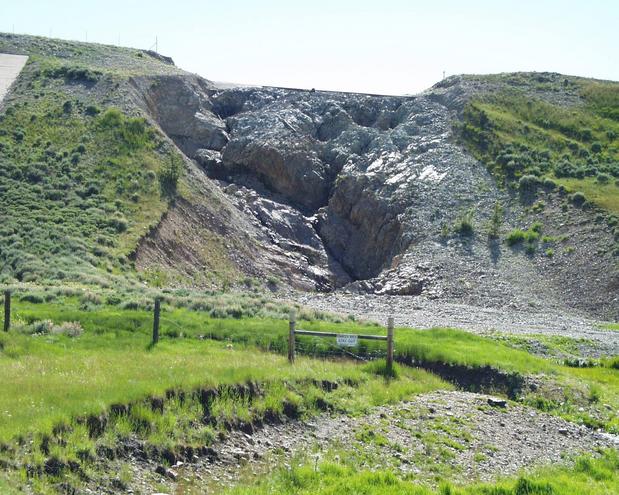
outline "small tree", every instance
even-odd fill
[[[490,221],[489,231],[488,234],[489,238],[495,239],[499,237],[499,233],[502,222],[503,216],[503,209],[500,203],[497,201],[495,204],[492,215]]]

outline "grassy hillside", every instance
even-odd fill
[[[67,493],[103,483],[110,494],[125,490],[127,473],[118,469],[139,460],[169,467],[175,459],[195,460],[190,453],[201,452],[235,431],[323,414],[359,416],[380,405],[395,404],[416,394],[457,387],[507,394],[520,403],[591,428],[619,433],[619,374],[617,358],[592,360],[588,368],[542,358],[502,342],[451,329],[418,330],[398,327],[395,340],[396,371],[388,376],[383,363],[384,342],[363,342],[349,350],[354,356],[379,359],[369,362],[354,361],[335,346],[334,339],[298,338],[298,359],[292,367],[285,358],[288,330],[286,315],[292,305],[272,301],[255,289],[264,282],[241,275],[229,252],[251,265],[251,244],[226,230],[228,218],[214,196],[192,189],[183,157],[133,99],[131,76],[182,74],[167,59],[139,50],[0,34],[0,52],[27,54],[30,58],[0,113],[0,284],[14,287],[11,331],[0,333],[0,493]],[[609,213],[603,220],[617,228],[619,160],[619,98],[616,84],[569,78],[564,81],[537,81],[542,93],[531,96],[531,80],[478,97],[466,107],[461,135],[469,147],[508,188],[564,187],[576,202],[592,201]],[[341,451],[319,460],[304,458],[231,493],[439,493],[443,494],[612,493],[618,484],[616,452],[603,452],[578,460],[572,472],[560,467],[490,485],[453,487],[438,473],[433,487],[354,463]],[[162,288],[176,281],[157,269],[157,259],[139,274],[131,258],[140,239],[180,206],[221,223],[221,230],[213,233],[208,222],[194,229],[190,215],[169,223],[167,235],[180,247],[185,240],[176,230],[195,230],[202,273],[177,275],[184,285],[194,284],[200,276],[244,282],[245,294],[176,289],[150,290],[144,283]],[[386,333],[381,326],[298,307],[300,329],[345,333]],[[150,345],[153,297],[162,297],[161,342]],[[460,374],[473,377],[467,385],[459,383]],[[532,228],[521,236],[541,235]]]
[[[506,76],[489,76],[485,79],[500,83],[499,88],[478,96],[465,107],[461,135],[468,146],[502,182],[526,189],[538,186],[552,188],[558,183],[573,192],[584,191],[587,198],[614,214],[619,214],[619,139],[619,83],[598,81],[569,77],[551,77],[518,74]]]
[[[0,280],[36,281],[67,280],[109,284],[117,274],[131,271],[128,256],[134,249],[139,238],[158,222],[174,195],[174,186],[182,169],[182,159],[140,115],[126,94],[126,79],[134,74],[178,72],[174,67],[137,50],[124,49],[19,36],[0,35],[0,52],[25,53],[30,57],[0,115],[0,201],[2,205],[0,229]]]

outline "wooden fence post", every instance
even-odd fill
[[[388,373],[391,374],[393,369],[393,357],[394,347],[393,343],[394,331],[394,318],[389,316],[387,327],[387,347],[386,368]]]
[[[160,315],[160,298],[156,297],[154,303],[154,312],[153,327],[152,344],[154,345],[158,343],[159,337]]]
[[[295,310],[291,308],[289,316],[289,328],[288,351],[288,359],[291,364],[294,363],[295,357],[295,337],[296,317]]]
[[[4,294],[4,331],[8,333],[10,326],[11,308],[10,310],[11,302],[11,294],[10,290],[6,290]]]

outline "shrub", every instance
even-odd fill
[[[548,190],[553,190],[556,188],[557,184],[555,181],[550,178],[544,178],[543,182],[542,183],[543,187]]]
[[[143,147],[150,137],[147,126],[146,120],[142,118],[129,118],[131,119],[126,119],[121,127],[120,132],[123,139],[128,146],[133,149],[137,149]]]
[[[578,206],[582,206],[586,201],[586,198],[583,192],[574,192],[570,197],[570,201],[574,204]]]
[[[128,220],[120,213],[118,212],[108,220],[108,225],[116,230],[116,232],[121,233],[127,230],[128,226]]]
[[[555,167],[555,175],[560,178],[565,177],[571,177],[575,176],[576,172],[576,167],[571,163],[567,161],[564,161]]]
[[[121,126],[123,120],[123,116],[119,109],[113,108],[108,108],[99,118],[99,122],[102,127],[109,129],[113,129]]]
[[[113,306],[119,305],[122,301],[122,300],[119,296],[115,294],[110,294],[112,295],[108,295],[105,301],[106,304]]]
[[[490,220],[490,226],[488,236],[491,238],[498,238],[503,216],[503,209],[500,203],[496,202],[494,207],[492,216]]]
[[[97,106],[93,105],[88,105],[85,110],[85,114],[89,116],[94,116],[98,115],[101,111]]]
[[[20,301],[28,302],[36,304],[40,304],[44,302],[44,297],[41,295],[32,293],[30,294],[26,294],[20,297]]]
[[[510,232],[507,237],[506,241],[509,246],[513,246],[520,243],[526,241],[527,245],[527,251],[528,253],[532,247],[534,251],[536,242],[539,240],[540,236],[543,226],[540,222],[536,222],[526,231],[519,229],[515,229]]]
[[[53,326],[50,332],[54,334],[65,335],[72,338],[80,336],[83,332],[80,322],[64,322],[58,326]]]
[[[513,246],[524,241],[526,237],[526,234],[523,230],[519,229],[515,229],[508,234],[506,241],[509,246]]]
[[[472,235],[474,230],[473,221],[473,217],[474,213],[472,209],[466,212],[462,213],[456,222],[453,230],[461,235],[468,236]]]
[[[535,191],[539,183],[539,179],[533,175],[525,175],[520,178],[518,186],[520,191],[523,193],[531,193]]]
[[[593,134],[591,129],[587,128],[583,128],[580,132],[580,138],[584,141],[589,141],[593,138]]]
[[[543,228],[543,224],[540,222],[534,222],[530,228],[530,231],[532,231],[538,234],[541,234]]]
[[[596,181],[600,184],[607,184],[609,183],[611,179],[610,175],[609,175],[605,173],[598,173],[596,177]]]
[[[594,153],[600,153],[602,150],[602,144],[599,142],[593,142],[591,146],[591,151]]]
[[[159,173],[159,179],[161,191],[164,195],[173,196],[176,192],[177,187],[181,172],[181,167],[180,160],[173,156],[171,156],[169,160],[163,165]]]
[[[76,82],[88,82],[92,83],[97,81],[101,77],[102,72],[75,65],[61,65],[63,66],[46,69],[44,72],[44,76],[52,78],[63,78],[67,81]]]
[[[26,330],[28,334],[39,335],[47,334],[51,333],[51,332],[54,327],[54,323],[50,320],[42,320],[33,322]]]

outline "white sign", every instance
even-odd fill
[[[337,345],[342,346],[348,347],[352,347],[356,346],[358,342],[358,338],[357,335],[347,334],[338,334],[336,337]]]

